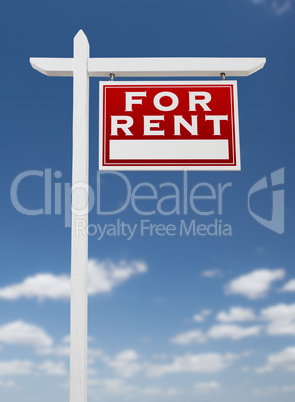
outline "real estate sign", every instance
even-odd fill
[[[172,82],[168,81],[124,82],[109,81],[100,83],[100,89],[99,170],[106,170],[240,170],[240,161],[237,86],[236,81],[178,81]]]

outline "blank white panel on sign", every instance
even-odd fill
[[[211,159],[209,158],[224,160],[228,159],[228,140],[156,140],[110,140],[110,155],[112,159],[123,160],[127,159],[132,160],[144,160],[157,159],[161,160],[166,159],[182,160],[187,159]]]

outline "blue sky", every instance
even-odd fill
[[[17,212],[10,198],[11,184],[20,173],[30,170],[62,172],[60,180],[53,177],[53,184],[61,183],[62,187],[71,180],[72,78],[47,78],[31,68],[28,57],[72,57],[72,39],[81,28],[89,38],[91,57],[267,57],[266,67],[248,78],[238,78],[241,153],[242,168],[241,172],[188,172],[189,188],[204,181],[217,188],[219,184],[232,183],[224,194],[223,214],[218,216],[213,200],[200,201],[200,209],[215,211],[211,216],[201,216],[190,210],[185,214],[140,216],[130,205],[120,214],[101,216],[92,210],[89,220],[92,225],[115,225],[118,219],[130,225],[140,224],[144,218],[155,224],[174,224],[178,229],[183,222],[211,225],[216,219],[232,229],[232,236],[179,236],[141,236],[139,231],[128,241],[125,236],[89,236],[89,401],[103,400],[109,402],[122,400],[203,402],[274,401],[290,402],[294,400],[295,345],[294,200],[293,176],[294,168],[294,54],[293,50],[295,4],[293,0],[261,0],[105,1],[21,2],[16,0],[2,5],[0,20],[2,58],[1,69],[1,190],[0,371],[0,393],[2,401],[15,402],[20,400],[61,402],[68,398],[69,359],[69,312],[70,229],[65,227],[65,210],[59,215],[28,216]],[[271,173],[283,168],[284,174],[285,207],[282,203],[277,208],[284,209],[285,227],[283,235],[268,229],[252,218],[247,207],[248,192],[257,181],[266,176],[269,187],[250,198],[253,212],[270,221],[272,212]],[[95,188],[98,162],[98,97],[99,79],[92,78],[90,84],[90,184]],[[159,199],[167,195],[159,186],[167,181],[182,188],[182,172],[124,172],[133,187],[142,182],[149,182],[158,189]],[[32,210],[44,205],[44,180],[39,177],[30,177],[20,184],[17,195],[21,204]],[[104,174],[101,181],[101,200],[103,208],[117,208],[125,202],[124,182],[118,177]],[[145,212],[154,208],[153,201],[142,201],[140,206]],[[167,201],[166,210],[174,206]]]

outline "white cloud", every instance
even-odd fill
[[[273,0],[271,4],[272,9],[276,15],[280,15],[284,14],[292,9],[292,4],[290,0]]]
[[[241,335],[241,337],[245,336],[258,335],[262,329],[269,335],[286,335],[295,336],[295,304],[288,305],[282,303],[261,310],[260,315],[256,317],[252,309],[247,309],[236,307],[230,308],[229,312],[221,312],[216,316],[217,320],[224,322],[232,322],[258,320],[264,324],[263,326],[255,326],[244,328],[233,326],[215,326],[209,331],[208,336],[213,338],[224,337],[229,337]]]
[[[285,284],[281,290],[283,292],[295,292],[295,279],[293,279],[291,280]]]
[[[205,334],[201,331],[197,330],[179,334],[170,340],[172,343],[180,345],[187,345],[195,343],[204,343],[210,338],[215,340],[219,339],[226,338],[233,340],[239,340],[248,337],[257,336],[261,333],[262,327],[260,326],[243,327],[241,326],[230,324],[219,324],[214,326]]]
[[[99,373],[96,369],[88,367],[87,369],[87,373],[88,377],[98,376]]]
[[[280,15],[284,14],[292,9],[292,4],[291,0],[251,0],[253,4],[258,5],[263,5],[270,8],[274,13],[276,15]]]
[[[67,371],[65,368],[64,362],[59,362],[45,361],[45,362],[37,366],[37,369],[49,376],[63,376],[67,375]]]
[[[252,390],[252,392],[254,395],[261,396],[271,396],[277,394],[279,392],[279,388],[277,387],[268,387],[263,389],[257,388]]]
[[[157,363],[145,362],[141,360],[138,354],[135,350],[126,350],[117,354],[114,358],[104,355],[101,361],[108,367],[118,376],[121,377],[120,384],[124,384],[123,378],[127,379],[135,376],[140,373],[144,374],[148,377],[161,377],[168,374],[187,373],[216,373],[224,370],[231,366],[237,359],[248,357],[249,353],[237,354],[228,353],[222,354],[217,353],[197,354],[187,354],[174,357],[172,361]],[[181,390],[171,389],[163,389],[163,395],[171,396],[181,393]],[[91,378],[91,385],[102,385],[102,381]],[[136,390],[135,386],[132,390]]]
[[[141,338],[141,342],[145,343],[149,343],[153,341],[153,339],[151,337],[147,336]]]
[[[211,338],[215,339],[228,338],[233,340],[237,340],[248,337],[255,336],[259,335],[261,331],[261,327],[259,326],[243,327],[235,325],[231,325],[222,324],[214,326],[209,330],[207,335]]]
[[[0,376],[13,375],[26,375],[31,374],[33,369],[34,365],[32,362],[28,361],[13,360],[11,361],[0,361]]]
[[[291,392],[295,392],[295,386],[286,386],[282,387],[282,392],[286,392],[287,393]]]
[[[258,388],[253,390],[253,394],[261,396],[269,396],[280,393],[286,393],[295,392],[295,386],[284,386],[280,387],[269,387],[262,389]]]
[[[126,350],[116,355],[114,359],[108,358],[110,357],[105,357],[105,362],[108,366],[114,370],[117,375],[127,378],[132,377],[140,372],[144,369],[145,365],[138,362],[139,357],[135,350]]]
[[[160,377],[167,374],[178,373],[215,373],[224,370],[233,364],[236,360],[246,356],[246,354],[239,355],[230,353],[222,354],[215,353],[201,354],[196,355],[190,354],[175,357],[172,362],[164,363],[156,363],[141,362],[139,356],[135,350],[127,350],[117,354],[113,359],[105,355],[102,360],[106,366],[110,368],[119,376],[125,378],[130,378],[140,373],[144,373],[148,377]],[[164,393],[169,393],[166,389]]]
[[[218,269],[208,269],[210,270],[206,270],[201,273],[201,276],[205,278],[211,278],[222,277],[223,275],[223,274],[222,270]]]
[[[115,287],[121,284],[133,276],[138,274],[142,274],[147,272],[147,268],[146,264],[142,262],[136,261],[129,263],[122,261],[117,265],[111,262],[100,263],[94,260],[90,260],[88,268],[88,280],[89,282],[88,291],[90,295],[103,292],[110,292]]]
[[[55,376],[68,375],[64,365],[64,362],[56,362],[46,361],[40,364],[37,364],[31,361],[22,360],[13,360],[11,361],[0,361],[0,376],[6,376],[11,375],[9,376],[22,375],[32,375],[41,374],[51,376]]]
[[[279,304],[274,306],[271,306],[261,311],[261,319],[269,322],[266,328],[266,332],[270,335],[291,335],[295,336],[295,304],[289,305],[283,304]]]
[[[42,355],[52,355],[62,357],[69,357],[70,355],[70,347],[61,345],[63,346],[58,345],[58,346],[44,348],[40,348],[37,350],[37,354]]]
[[[208,394],[210,393],[219,391],[220,389],[221,388],[219,383],[212,381],[210,382],[206,382],[194,384],[193,389],[195,394]]]
[[[0,343],[14,344],[21,345],[28,345],[36,347],[47,347],[52,345],[53,341],[51,337],[45,333],[45,331],[39,327],[35,325],[29,324],[22,321],[17,321],[1,326],[0,329]]]
[[[48,273],[43,273],[30,277],[26,278],[22,283],[11,285],[0,289],[0,298],[8,300],[16,300],[23,297],[26,298],[36,298],[40,300],[43,300],[47,298],[54,299],[66,299],[70,297],[70,277],[66,275],[62,275],[58,276]]]
[[[133,386],[126,384],[124,380],[115,378],[110,378],[112,379],[96,380],[88,380],[88,385],[93,387],[94,386],[99,386],[101,389],[100,393],[101,392],[108,394],[115,395],[120,395],[120,396],[132,393],[137,389]]]
[[[0,380],[0,387],[11,388],[13,388],[15,385],[13,381],[4,381]]]
[[[202,312],[193,316],[193,320],[196,322],[203,322],[207,316],[211,314],[211,310],[207,309],[205,309],[201,311]]]
[[[62,338],[62,343],[69,344],[70,342],[70,334],[67,335]]]
[[[144,388],[142,391],[143,394],[146,395],[151,396],[155,396],[163,394],[163,389],[162,389],[158,387],[153,387],[155,388],[149,387],[151,388]]]
[[[265,309],[261,310],[261,315],[262,319],[272,321],[274,321],[282,319],[294,320],[295,318],[295,304],[288,305],[282,303],[277,305],[271,306]]]
[[[150,386],[145,388],[132,385],[128,384],[125,380],[116,378],[109,379],[105,379],[101,380],[95,379],[89,379],[88,384],[91,388],[97,386],[100,388],[99,393],[104,393],[114,395],[124,396],[128,395],[130,398],[131,394],[133,398],[142,399],[142,396],[156,396],[169,397],[178,395],[182,393],[181,391],[175,388],[163,388],[156,386],[157,387]],[[96,394],[95,390],[90,390],[89,394]]]
[[[285,271],[282,269],[273,270],[265,269],[260,269],[239,277],[233,280],[227,285],[225,289],[227,294],[237,294],[242,295],[250,299],[257,299],[262,298],[266,296],[271,287],[272,283],[285,277]]]
[[[236,307],[231,307],[229,311],[230,312],[220,311],[216,317],[217,320],[223,322],[239,322],[252,321],[256,319],[255,315],[252,309],[248,308]]]
[[[69,334],[65,336],[64,336],[61,341],[62,343],[69,344],[70,342],[70,334]],[[91,336],[88,335],[88,343],[91,342],[95,341],[95,338]]]
[[[295,336],[295,304],[288,305],[282,303],[261,310],[259,315],[256,316],[253,310],[249,308],[235,307],[231,307],[228,312],[222,311],[217,314],[216,319],[221,322],[213,326],[206,332],[199,330],[193,330],[178,334],[170,340],[172,343],[180,345],[188,345],[196,343],[204,343],[211,339],[215,340],[220,339],[226,339],[237,340],[249,337],[258,336],[263,333],[273,336]],[[238,322],[248,322],[253,321],[259,322],[259,325],[245,326],[237,325]]]
[[[227,339],[237,340],[253,336],[258,336],[262,330],[262,326],[258,325],[245,327],[232,324],[217,324],[209,329],[207,334],[200,330],[194,330],[178,334],[171,339],[169,342],[180,345],[189,345],[195,343],[206,343],[210,338],[215,340],[223,338],[229,338]],[[245,321],[256,320],[253,310],[239,307],[233,307],[227,312],[220,312],[217,316],[217,320],[227,323],[239,321],[241,322]]]
[[[174,388],[168,388],[165,392],[166,395],[169,396],[173,396],[181,394],[182,392],[181,390]]]
[[[57,345],[52,347],[38,348],[36,352],[39,355],[49,356],[66,357],[70,357],[70,346],[61,345]],[[93,364],[96,359],[100,359],[102,360],[106,358],[106,357],[103,351],[99,349],[88,348],[88,362],[89,364]]]
[[[20,298],[36,298],[40,300],[49,299],[57,300],[60,299],[69,299],[70,295],[70,276],[66,275],[56,275],[49,273],[43,273],[26,278],[23,282],[5,287],[0,289],[0,298],[8,300],[16,300]],[[122,261],[117,264],[109,261],[101,262],[91,259],[88,264],[88,294],[91,295],[102,293],[111,292],[116,287],[120,285],[135,275],[142,274],[147,272],[147,267],[145,263],[138,261],[134,261],[129,263]]]
[[[118,396],[127,395],[142,399],[142,395],[151,397],[155,396],[161,396],[163,397],[179,395],[182,392],[177,389],[173,388],[166,388],[168,389],[157,387],[151,387],[139,388],[139,387],[127,384],[123,379],[108,379],[100,381],[95,381],[92,385],[99,385],[102,387],[102,391],[107,394],[120,395]]]
[[[130,387],[133,394],[137,394],[139,398],[141,395],[148,396],[157,396],[168,397],[175,396],[181,394],[181,391],[177,389],[173,388],[168,388],[168,389],[157,387],[150,387],[142,388],[134,387]]]
[[[256,372],[260,374],[270,372],[276,369],[280,369],[291,372],[295,372],[295,347],[289,347],[279,352],[268,355],[266,364],[264,366],[256,368]]]
[[[123,381],[119,379],[108,379],[103,381],[103,385],[105,389],[105,392],[113,394],[118,394],[123,395],[121,394],[129,393],[132,389],[132,387],[126,386],[124,381]]]
[[[155,360],[166,360],[168,356],[165,354],[155,354],[151,357]]]
[[[204,320],[204,316],[201,314],[197,314],[193,316],[193,320],[196,322],[203,322]]]
[[[173,339],[172,337],[171,342],[175,344],[186,345],[194,343],[203,343],[207,341],[206,336],[201,332],[203,331],[196,330],[195,331],[185,332],[187,333],[183,333],[176,335]]]
[[[233,364],[240,356],[229,353],[223,355],[215,353],[207,354],[201,354],[197,355],[189,354],[181,356],[175,357],[172,363],[168,364],[156,365],[152,365],[148,366],[147,371],[147,375],[150,377],[160,377],[167,374],[178,373],[214,373],[219,372],[224,370]]]

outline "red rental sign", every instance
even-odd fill
[[[166,81],[158,82],[119,82],[100,82],[99,170],[240,170],[239,129],[238,120],[237,81],[222,81],[170,82]]]

